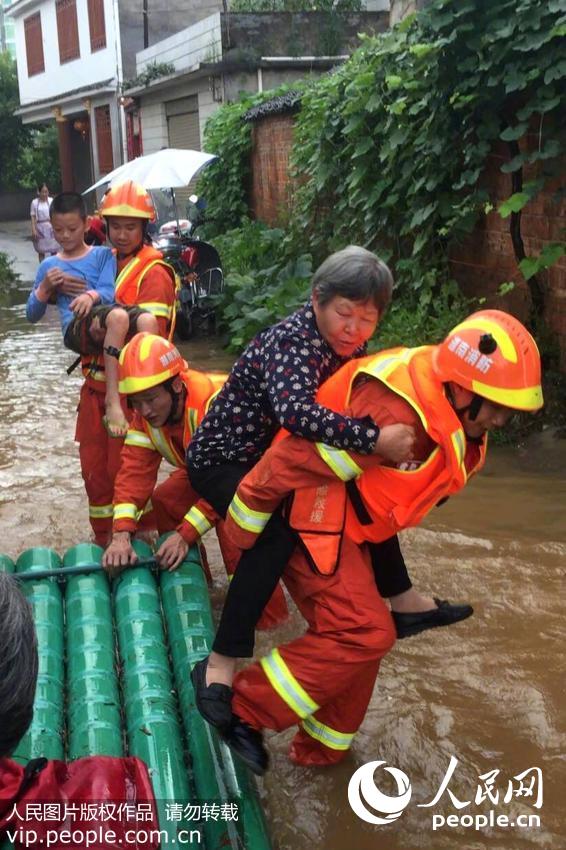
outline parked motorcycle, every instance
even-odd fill
[[[183,341],[189,339],[197,329],[209,329],[215,325],[215,297],[223,292],[224,278],[219,255],[215,248],[195,235],[195,231],[204,220],[203,213],[204,203],[195,196],[190,196],[191,210],[189,219],[178,219],[166,222],[160,227],[154,245],[164,254],[164,259],[174,267],[180,277],[181,285],[178,295],[176,323],[176,332]]]

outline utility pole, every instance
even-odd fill
[[[143,0],[143,10],[142,14],[143,20],[143,41],[144,49],[149,46],[149,32],[148,9],[148,0]]]

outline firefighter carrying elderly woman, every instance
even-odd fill
[[[359,246],[350,246],[329,256],[313,275],[311,297],[304,306],[251,341],[233,367],[228,378],[190,442],[187,451],[187,467],[192,485],[223,517],[242,477],[257,463],[281,427],[312,442],[324,442],[339,450],[351,450],[395,464],[411,461],[415,433],[411,426],[394,422],[377,424],[370,415],[351,416],[332,410],[315,397],[321,383],[348,362],[367,353],[367,344],[392,299],[393,278],[389,269],[375,254]],[[231,580],[211,654],[195,667],[192,675],[197,705],[205,718],[218,728],[231,724],[231,686],[237,658],[253,656],[255,626],[298,540],[279,512],[274,514],[253,548],[244,553]],[[380,594],[390,601],[399,638],[457,622],[473,614],[471,605],[450,603],[419,592],[412,583],[396,535],[370,547]]]
[[[461,490],[485,463],[489,431],[505,426],[516,411],[537,412],[543,405],[540,356],[534,339],[517,319],[499,310],[485,310],[475,313],[454,328],[440,345],[386,350],[346,364],[322,385],[316,397],[323,405],[350,416],[370,416],[379,425],[392,421],[408,424],[416,431],[412,463],[386,463],[378,456],[345,451],[283,433],[241,482],[227,514],[226,531],[240,548],[248,550],[283,501],[285,519],[300,539],[284,572],[284,582],[308,625],[306,634],[276,649],[238,674],[234,682],[231,723],[221,731],[226,741],[258,775],[268,767],[268,755],[262,740],[262,729],[283,730],[298,724],[289,755],[299,765],[331,765],[345,757],[365,714],[381,661],[396,641],[392,615],[377,589],[368,547],[420,522],[432,508]]]

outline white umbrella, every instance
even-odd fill
[[[99,180],[83,192],[83,195],[105,184],[115,185],[124,181],[131,180],[140,184],[146,189],[156,189],[186,186],[204,167],[218,157],[214,155],[199,151],[169,148],[164,148],[152,154],[139,157],[118,167]]]

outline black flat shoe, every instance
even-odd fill
[[[445,600],[441,600],[435,597],[437,608],[422,612],[406,613],[392,612],[393,619],[395,624],[398,638],[403,638],[415,635],[427,629],[450,625],[470,617],[473,613],[472,605],[454,605]]]
[[[224,684],[218,683],[212,683],[206,686],[206,674],[208,662],[208,657],[196,663],[191,671],[190,676],[194,690],[196,707],[204,719],[210,724],[222,731],[229,727],[233,717],[231,707],[231,703],[233,692],[232,688]]]
[[[230,748],[245,763],[247,767],[257,775],[262,776],[268,768],[269,762],[269,755],[263,743],[262,733],[241,720],[233,714],[231,727],[221,733],[223,739]]]

